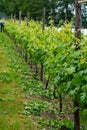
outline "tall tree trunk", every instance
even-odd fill
[[[76,98],[73,102],[74,104],[74,108],[76,108],[76,111],[74,113],[74,130],[80,130],[80,115],[79,104]]]

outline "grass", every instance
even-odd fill
[[[32,117],[28,117],[23,114],[24,108],[23,104],[25,103],[23,102],[27,100],[21,88],[18,87],[18,83],[20,79],[20,75],[22,74],[22,71],[19,65],[19,61],[21,63],[23,63],[23,59],[21,62],[21,58],[18,55],[14,50],[14,46],[13,46],[11,41],[4,33],[0,33],[0,130],[38,130],[37,125],[34,124],[31,118]]]

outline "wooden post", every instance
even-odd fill
[[[81,3],[80,5],[79,0],[75,0],[75,35],[76,39],[79,39],[80,41],[81,37]],[[73,100],[74,105],[74,109],[75,107],[76,109],[74,113],[74,130],[80,130],[80,107],[78,101],[77,95],[76,94],[74,101]],[[77,40],[76,42],[76,50],[77,52],[80,48],[80,45],[78,44],[80,44]],[[78,66],[76,69],[76,73],[78,68]]]
[[[11,21],[13,18],[13,14],[11,12]]]
[[[56,90],[57,88],[55,84],[54,85],[54,89],[53,94],[55,100],[56,98]]]
[[[42,31],[44,31],[45,27],[45,20],[46,10],[44,6],[43,11],[43,16],[42,27]]]
[[[67,9],[64,10],[65,16],[65,21],[67,21]]]
[[[14,14],[14,24],[16,21],[16,14]]]
[[[43,15],[42,28],[42,32],[44,32],[45,28],[45,11],[46,13],[45,8],[44,6],[43,11]],[[41,81],[43,81],[43,75],[44,71],[43,73],[44,67],[43,63],[41,63],[41,72],[40,73]]]
[[[75,37],[80,40],[81,38],[81,3],[86,2],[87,2],[87,0],[75,0],[75,15],[76,13],[75,20]],[[76,111],[74,113],[74,130],[80,130],[80,106],[79,105],[77,96],[76,96],[73,102],[74,104],[74,108],[76,108]],[[76,50],[78,51],[80,48],[80,42],[76,42]],[[78,66],[76,69],[76,73],[78,70]]]
[[[77,39],[81,39],[81,3],[80,5],[79,0],[75,0],[75,15],[76,13],[75,18],[75,35]],[[76,49],[80,48],[79,47],[79,43],[80,42],[76,43]]]
[[[38,67],[36,63],[35,68],[35,73],[37,76],[38,71]]]
[[[43,72],[44,66],[42,62],[41,65],[41,71],[40,74],[41,72],[40,78],[41,76],[41,80],[43,83]]]
[[[19,12],[19,24],[21,24],[21,14],[22,14],[20,10]]]
[[[62,112],[63,106],[62,98],[62,94],[59,95],[59,100],[60,112]]]
[[[55,23],[55,19],[54,12],[53,8],[51,8],[51,25],[53,26]]]
[[[48,83],[49,84],[50,77],[48,77],[47,81],[46,79],[46,83],[45,86],[46,84],[45,89],[49,88],[48,87]]]
[[[29,12],[27,12],[27,16],[26,21],[28,27],[29,21]]]
[[[74,109],[75,107],[76,109],[74,113],[74,130],[80,130],[80,111],[79,104],[77,98],[73,101],[74,105]]]

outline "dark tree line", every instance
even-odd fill
[[[50,19],[51,16],[55,22],[55,23],[59,24],[59,23],[61,24],[65,21],[63,20],[71,21],[71,20],[74,16],[74,14],[75,0],[0,0],[0,13],[4,13],[8,15],[15,14],[17,18],[20,10],[22,11],[22,15],[25,16],[26,16],[27,12],[29,12],[29,16],[35,20],[41,20],[42,18],[42,11],[45,6],[46,10],[46,18],[47,20]],[[85,23],[87,15],[87,9],[85,8],[83,9],[86,9],[82,12],[84,12],[84,21],[83,19],[84,23]]]

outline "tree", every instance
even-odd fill
[[[58,20],[58,24],[60,20],[61,22],[61,20],[63,21],[67,20],[70,21],[71,20],[73,16],[74,4],[74,0],[57,0],[57,13],[58,11],[56,18]]]
[[[13,0],[14,1],[7,0],[3,0],[0,4],[0,11],[5,13],[9,15],[12,13],[18,13],[19,7],[19,1]],[[2,7],[2,8],[1,9],[1,7]]]
[[[43,0],[45,1],[41,0],[36,1],[34,0],[25,0],[21,7],[19,8],[24,12],[28,11],[30,15],[30,17],[34,19],[35,20],[41,20],[42,18],[42,13],[44,6],[46,9],[46,16],[48,16],[49,12],[50,5],[49,4],[49,0]]]
[[[29,12],[31,18],[35,20],[40,20],[41,22],[42,18],[42,11],[45,6],[46,10],[46,19],[48,22],[49,18],[52,18],[55,22],[57,24],[62,23],[66,20],[70,22],[74,15],[75,1],[76,0],[20,0],[22,1],[18,0],[1,0],[0,3],[0,12],[2,13],[6,13],[7,15],[11,15],[11,13],[16,14],[17,18],[20,10],[22,11],[22,15],[25,16],[26,16],[27,12]],[[87,16],[87,12],[86,10],[87,4],[84,4],[82,7],[82,24],[86,26]]]
[[[85,4],[82,4],[82,26],[87,28],[87,3],[83,3]]]

